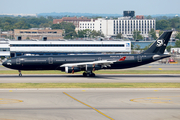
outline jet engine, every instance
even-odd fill
[[[68,73],[72,73],[81,71],[82,70],[78,67],[70,67],[66,66],[65,68],[65,72]]]
[[[99,65],[91,64],[87,64],[85,70],[88,71],[93,71],[101,69],[101,66]]]

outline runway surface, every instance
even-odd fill
[[[120,90],[122,89],[110,90],[83,90],[79,89],[73,90],[62,90],[14,90],[10,91],[6,90],[0,90],[0,120],[62,120],[180,120],[180,90],[148,90],[128,89]]]
[[[67,75],[24,75],[21,77],[20,77],[17,75],[0,75],[0,83],[143,83],[180,83],[180,75],[98,75],[97,73],[96,77],[84,77],[81,75],[74,75],[71,74]]]
[[[180,89],[163,89],[159,88],[149,89],[117,89],[119,88],[111,89],[88,89],[83,89],[26,89],[0,89],[0,120],[67,120],[180,120]],[[65,75],[23,75],[21,78],[17,75],[0,75],[0,83],[120,83],[118,82],[127,83],[137,83],[142,82],[155,83],[166,82],[173,83],[180,83],[180,75],[98,75],[97,73],[96,77],[82,77],[82,75],[77,75],[67,74]],[[131,70],[159,70],[160,67],[163,70],[180,70],[180,64],[176,65],[147,65],[135,68],[131,68]],[[9,70],[3,67],[0,67],[0,70]]]

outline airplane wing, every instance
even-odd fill
[[[96,61],[90,62],[76,63],[64,64],[59,67],[81,67],[79,68],[84,67],[87,65],[90,64],[96,65],[107,66],[114,63],[114,62],[118,62],[123,61],[127,58],[126,57],[122,57],[122,58],[116,61],[110,61],[106,60]]]

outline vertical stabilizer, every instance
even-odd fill
[[[153,53],[158,54],[163,54],[168,43],[172,33],[172,31],[168,31],[164,32],[150,47],[148,48],[150,49],[148,49],[141,54],[149,54]]]

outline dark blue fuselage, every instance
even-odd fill
[[[64,68],[59,67],[64,64],[71,63],[78,63],[89,62],[105,60],[110,61],[115,61],[125,56],[127,58],[123,61],[118,62],[114,62],[111,66],[108,66],[101,69],[118,69],[129,68],[138,66],[150,63],[155,61],[157,60],[153,60],[153,55],[155,54],[142,55],[144,54],[114,54],[112,55],[73,55],[55,56],[24,56],[16,57],[9,59],[5,62],[4,61],[3,66],[13,69],[20,70],[63,70],[64,72]]]

